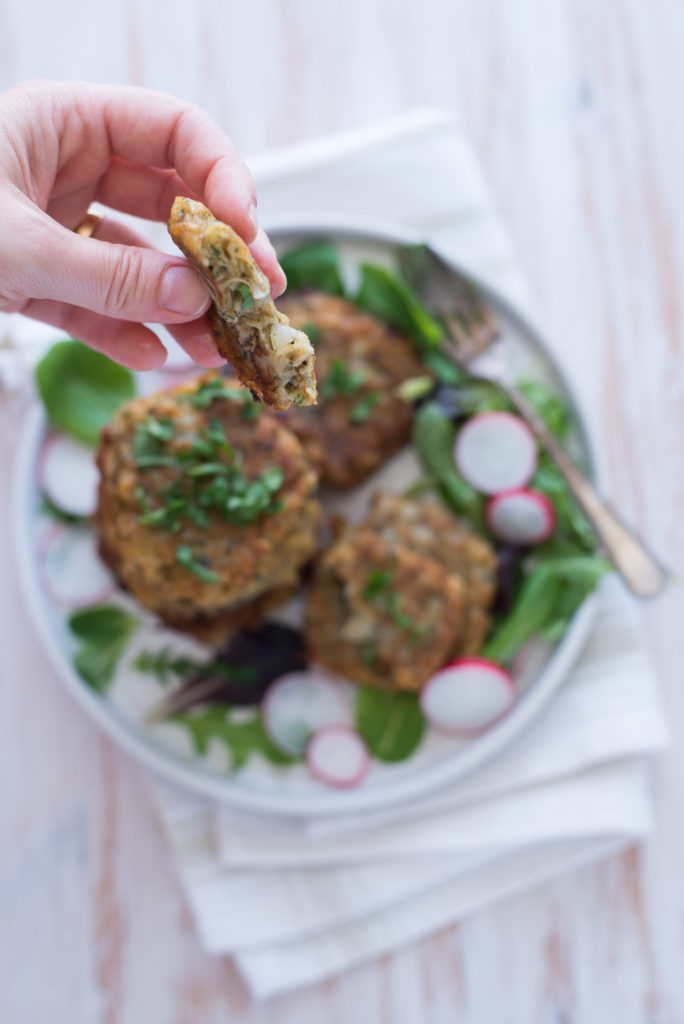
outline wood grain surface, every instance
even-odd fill
[[[247,153],[360,124],[422,104],[440,104],[461,113],[534,289],[549,331],[595,431],[607,490],[680,576],[684,577],[684,7],[680,0],[226,0],[138,0],[98,5],[80,0],[0,0],[0,89],[34,76],[128,82],[169,90],[204,105]],[[199,946],[136,766],[101,736],[53,680],[19,603],[12,575],[6,498],[19,409],[4,396],[1,409],[0,580],[0,1020],[4,1024],[319,1024],[481,1024],[667,1024],[684,1021],[684,608],[681,582],[644,611],[676,742],[657,773],[657,834],[646,846],[495,907],[416,945],[320,986],[254,1007],[229,961],[207,957]]]

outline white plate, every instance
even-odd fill
[[[535,718],[560,685],[583,644],[595,612],[595,597],[588,599],[576,615],[565,636],[533,676],[519,681],[521,695],[513,709],[501,722],[477,739],[459,742],[430,731],[419,749],[406,761],[391,765],[374,762],[370,773],[357,789],[336,792],[313,780],[302,765],[276,769],[254,755],[242,770],[228,774],[222,750],[211,747],[207,758],[198,758],[192,751],[185,732],[171,724],[149,727],[142,724],[145,713],[164,693],[154,679],[133,669],[129,663],[141,649],[169,646],[191,656],[201,650],[191,641],[163,628],[128,597],[119,593],[114,600],[133,610],[142,623],[120,663],[114,681],[105,697],[91,691],[71,667],[74,645],[67,628],[65,610],[55,603],[41,583],[38,553],[46,521],[40,512],[41,500],[36,477],[37,460],[47,427],[43,411],[37,407],[29,417],[22,441],[14,492],[13,517],[20,578],[35,627],[59,678],[92,717],[119,744],[160,775],[200,794],[251,810],[286,815],[336,815],[387,807],[422,795],[442,785],[452,783],[504,749]],[[384,225],[355,225],[335,217],[296,217],[272,227],[270,234],[277,246],[282,249],[318,234],[336,243],[342,253],[346,273],[351,276],[361,259],[393,265],[396,245],[414,241],[405,231]],[[490,288],[480,286],[499,319],[502,335],[498,354],[513,380],[523,373],[553,382],[574,410],[574,451],[591,473],[592,461],[584,426],[559,371],[532,327]],[[378,487],[403,488],[411,456],[404,453],[390,462],[354,495],[353,506]]]

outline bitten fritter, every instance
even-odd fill
[[[463,581],[465,607],[462,630],[451,652],[452,657],[478,654],[483,644],[491,622],[488,612],[494,599],[496,584],[496,556],[490,544],[474,532],[466,522],[458,519],[434,500],[415,501],[395,494],[381,493],[374,496],[366,526],[380,533],[387,542],[405,545],[414,551],[438,561],[449,574],[459,577]]]
[[[351,487],[362,481],[409,440],[413,413],[412,405],[397,395],[397,387],[408,378],[425,375],[426,371],[409,340],[343,298],[319,292],[305,292],[278,299],[278,305],[294,325],[309,333],[315,348],[319,395],[318,406],[310,409],[291,409],[287,417],[288,425],[299,437],[323,482],[339,487]]]
[[[214,304],[208,315],[220,354],[233,365],[241,381],[262,401],[278,410],[286,410],[292,405],[310,405],[316,403],[316,385],[313,348],[306,334],[290,326],[287,317],[276,309],[271,296],[269,281],[256,263],[247,246],[231,227],[216,219],[203,204],[183,197],[176,197],[168,224],[169,233],[196,270],[210,293]]]
[[[316,495],[317,479],[296,437],[275,417],[254,404],[249,393],[211,373],[188,384],[123,404],[103,433],[96,461],[101,475],[95,522],[102,554],[125,587],[142,603],[171,625],[207,640],[222,640],[280,599],[285,599],[298,582],[300,570],[315,551],[321,511]]]
[[[464,588],[458,578],[450,575],[435,561],[398,544],[388,543],[379,533],[363,527],[348,530],[328,549],[319,562],[308,595],[305,634],[309,652],[314,660],[354,683],[399,690],[418,691],[434,671],[444,664],[461,630]]]

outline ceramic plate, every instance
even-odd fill
[[[579,610],[561,642],[526,669],[516,681],[520,696],[506,717],[477,739],[458,741],[429,730],[416,752],[405,761],[390,765],[375,761],[360,787],[334,791],[313,779],[302,764],[276,768],[256,754],[238,771],[230,771],[227,753],[222,744],[212,741],[205,757],[196,755],[186,731],[176,724],[145,725],[145,714],[165,693],[155,678],[132,667],[139,652],[167,648],[187,657],[207,656],[194,642],[163,628],[121,591],[115,591],[110,599],[133,612],[140,624],[119,663],[115,679],[105,695],[93,692],[71,667],[75,644],[66,625],[69,611],[45,584],[42,551],[54,524],[41,512],[42,500],[37,481],[38,457],[49,429],[42,410],[37,407],[29,418],[23,438],[14,493],[14,519],[20,575],[34,626],[59,678],[92,717],[126,750],[164,777],[200,794],[256,811],[290,815],[335,815],[388,807],[452,783],[504,749],[530,724],[559,686],[585,640],[594,613],[595,599],[590,597]],[[502,298],[480,285],[498,320],[502,337],[493,356],[513,381],[522,375],[548,381],[567,399],[574,418],[572,444],[575,456],[592,472],[592,461],[585,431],[567,386],[545,347],[530,325]],[[416,240],[403,231],[386,226],[350,225],[348,218],[299,218],[272,227],[271,236],[280,250],[317,236],[333,241],[341,252],[346,276],[353,280],[356,266],[363,261],[395,266],[397,245]],[[407,450],[393,459],[350,496],[334,501],[335,509],[358,519],[371,493],[378,489],[402,490],[419,472],[412,453]],[[140,383],[146,391],[163,380],[148,377]],[[351,712],[352,688],[340,687]],[[296,618],[298,608],[291,606],[282,615]]]

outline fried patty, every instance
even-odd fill
[[[488,611],[494,599],[496,582],[496,556],[490,544],[474,532],[467,522],[456,518],[445,508],[433,500],[416,501],[388,493],[381,493],[374,496],[366,526],[381,534],[386,541],[405,545],[414,551],[434,559],[451,575],[456,576],[463,581],[465,603],[462,629],[451,651],[452,657],[478,654],[483,644],[491,622]]]
[[[306,334],[290,326],[287,317],[276,309],[272,299],[268,280],[256,263],[247,246],[231,227],[216,219],[203,204],[183,197],[176,197],[167,227],[174,241],[192,264],[210,293],[214,303],[208,315],[220,354],[233,365],[241,381],[262,401],[276,409],[284,410],[293,405],[310,405],[316,403],[316,385],[313,348]]]
[[[401,545],[388,542],[378,533],[364,526],[348,530],[321,558],[308,593],[305,635],[311,658],[354,683],[389,689],[417,691],[446,660],[461,630],[463,607],[463,584],[434,560]]]
[[[287,424],[297,434],[323,482],[339,487],[350,487],[362,481],[409,440],[413,407],[396,395],[397,386],[405,379],[425,374],[425,369],[420,362],[410,341],[343,298],[319,292],[307,292],[278,299],[278,305],[294,325],[310,333],[315,346],[319,396],[318,405],[313,408],[289,410]]]
[[[244,624],[250,624],[273,603],[286,598],[299,580],[300,569],[315,551],[320,514],[316,477],[297,438],[273,415],[265,411],[255,418],[249,394],[210,374],[180,387],[124,403],[104,431],[96,459],[101,476],[95,522],[102,555],[126,588],[142,603],[171,625],[207,640],[222,640]],[[253,518],[244,494],[266,502]],[[263,491],[267,480],[271,490]]]

